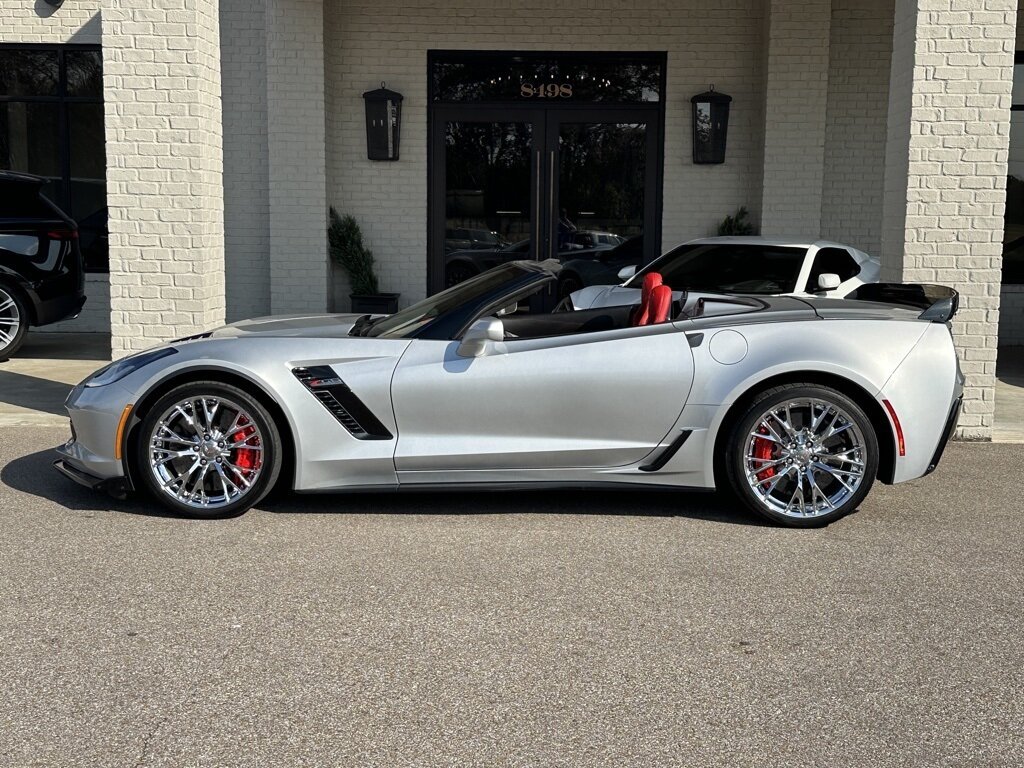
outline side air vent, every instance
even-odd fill
[[[393,435],[329,366],[315,366],[308,368],[294,368],[293,374],[355,438],[362,440],[392,440]]]

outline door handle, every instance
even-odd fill
[[[554,223],[554,229],[553,236],[549,242],[547,258],[552,258],[556,255],[556,251],[558,239],[558,229],[560,218],[554,197],[556,153],[555,150],[550,150],[550,156],[549,179],[549,194],[548,198],[549,206],[549,210],[557,214],[553,217]],[[553,243],[556,247],[554,248],[550,247]]]
[[[541,260],[540,255],[543,247],[542,242],[541,217],[542,195],[542,150],[538,148],[536,154],[536,178],[534,216],[534,224],[533,228],[536,234],[534,252],[536,260]]]

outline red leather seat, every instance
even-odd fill
[[[650,310],[647,324],[656,324],[666,322],[669,318],[672,302],[672,290],[669,286],[663,285],[659,285],[653,289],[650,301]]]
[[[645,274],[642,285],[641,302],[634,315],[632,321],[632,326],[640,326],[650,324],[651,312],[651,303],[653,292],[657,287],[662,286],[663,281],[662,274],[655,272]]]

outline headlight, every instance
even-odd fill
[[[170,355],[178,353],[176,349],[169,347],[161,349],[145,352],[123,358],[104,367],[83,382],[84,386],[90,388],[104,386],[115,382],[143,367]]]

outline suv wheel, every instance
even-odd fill
[[[22,346],[28,327],[28,317],[26,309],[22,301],[15,292],[0,285],[0,362],[12,356]]]

